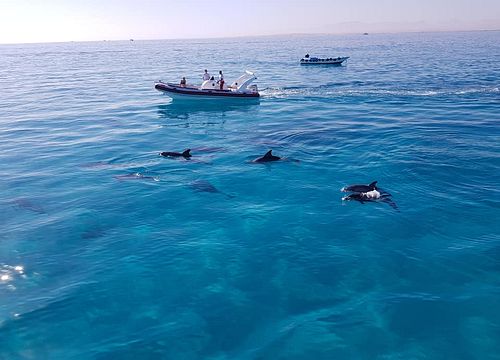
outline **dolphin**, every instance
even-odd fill
[[[281,160],[281,157],[280,157],[273,155],[272,154],[272,150],[269,150],[266,154],[261,157],[260,157],[252,161],[256,163],[260,163],[271,162]]]
[[[222,147],[200,147],[193,149],[197,152],[210,153],[221,152],[225,152],[226,150],[226,148]]]
[[[182,152],[183,153],[175,152],[161,152],[160,155],[166,157],[183,157],[186,159],[190,158],[192,156],[190,153],[191,149],[187,149]]]
[[[27,198],[19,198],[12,200],[10,203],[20,208],[34,212],[40,214],[45,214],[46,212],[44,208],[31,200]]]
[[[377,185],[376,187],[377,181],[375,181],[367,185],[362,185],[358,184],[346,186],[341,189],[342,192],[349,192],[366,193],[374,190],[378,190]]]
[[[209,182],[205,180],[197,180],[190,183],[189,186],[197,192],[198,192],[219,193],[225,196],[229,199],[234,198],[234,195],[231,195],[223,192],[218,189]]]
[[[373,191],[365,192],[355,192],[350,194],[343,197],[342,200],[355,200],[360,202],[363,203],[366,201],[374,201],[382,199],[390,196],[390,194],[382,194],[377,190],[371,190]]]
[[[342,190],[343,191],[348,191],[353,193],[347,195],[342,198],[343,201],[348,201],[353,200],[358,201],[363,204],[366,202],[384,202],[390,205],[394,209],[399,211],[397,204],[391,199],[392,195],[391,194],[375,187],[376,182],[369,184],[368,186],[372,185],[376,188],[371,189],[373,190],[366,191]],[[345,187],[351,189],[361,190],[366,188],[366,185],[354,185],[351,187]]]

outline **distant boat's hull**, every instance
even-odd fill
[[[208,99],[222,99],[226,98],[237,99],[255,99],[260,97],[259,92],[239,92],[228,90],[202,90],[192,87],[183,87],[169,83],[157,82],[155,85],[155,89],[165,93],[169,96],[174,99],[190,99],[188,98],[199,99],[205,98]]]
[[[321,59],[314,58],[307,60],[309,59],[301,59],[300,64],[303,65],[340,65],[348,59],[350,57],[341,57],[337,58],[333,58]]]

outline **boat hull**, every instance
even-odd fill
[[[166,94],[174,99],[190,99],[188,98],[197,99],[255,99],[260,97],[259,92],[239,92],[228,90],[202,90],[192,87],[181,87],[173,84],[158,82],[155,85],[155,89]]]

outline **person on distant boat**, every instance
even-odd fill
[[[180,82],[180,86],[182,87],[186,87],[186,79],[187,78],[183,77]]]
[[[202,79],[204,80],[202,81],[210,80],[210,78],[211,78],[209,73],[208,73],[207,69],[205,69]]]
[[[224,80],[223,74],[222,71],[219,71],[219,78],[218,82],[220,86],[220,90],[223,90]]]

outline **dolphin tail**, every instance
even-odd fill
[[[391,199],[387,197],[385,197],[384,199],[383,197],[383,202],[387,203],[388,204],[395,210],[399,212],[400,211],[396,203]]]

